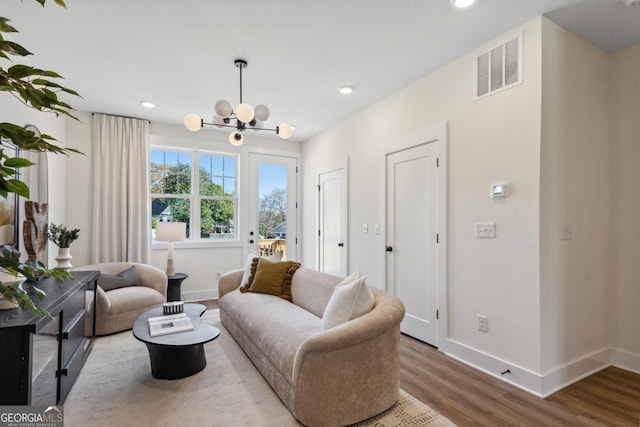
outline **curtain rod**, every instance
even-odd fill
[[[139,120],[144,121],[148,121],[146,122],[151,123],[151,121],[146,119],[143,119],[135,117],[120,115],[110,114],[95,112],[92,113],[92,115],[99,114],[108,116],[125,118]]]

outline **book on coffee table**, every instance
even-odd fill
[[[179,314],[154,317],[148,319],[150,335],[152,337],[169,334],[192,330],[194,329],[191,319],[187,315],[186,313],[181,313]]]

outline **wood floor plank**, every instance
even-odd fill
[[[415,339],[403,335],[401,339],[401,387],[408,392],[460,426],[577,426],[581,427],[626,426],[640,427],[640,375],[619,368],[609,367],[561,390],[545,399],[540,398],[464,364]]]

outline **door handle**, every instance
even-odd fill
[[[386,246],[385,249],[386,252],[392,252],[393,250],[394,249],[390,246]]]
[[[338,243],[338,247],[344,247],[344,243],[340,242],[342,243]]]
[[[248,243],[253,244],[254,242],[254,240],[252,239],[248,241],[250,242]]]

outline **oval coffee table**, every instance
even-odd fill
[[[206,367],[204,344],[217,338],[220,333],[219,329],[200,322],[200,317],[206,310],[206,306],[199,304],[184,304],[184,311],[191,320],[194,326],[193,330],[151,337],[149,331],[148,318],[162,316],[163,312],[162,306],[143,313],[133,324],[133,334],[135,338],[145,343],[149,351],[152,373],[153,377],[160,379],[178,379],[196,374]]]

